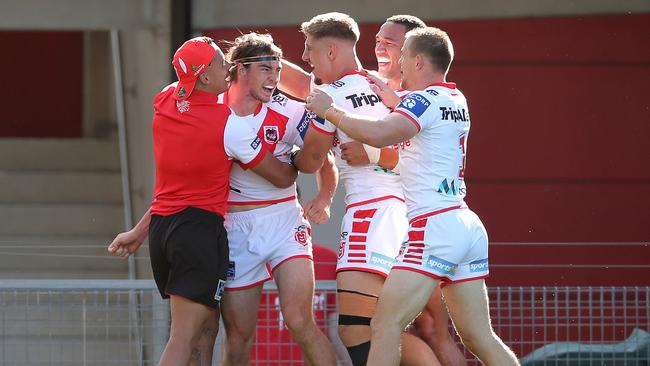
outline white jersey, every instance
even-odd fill
[[[464,204],[466,189],[464,178],[465,160],[468,134],[470,129],[470,118],[465,97],[456,87],[455,83],[434,83],[423,90],[412,92],[406,96],[394,111],[407,117],[418,127],[419,133],[410,140],[410,146],[400,151],[400,171],[410,220],[443,209]]]
[[[302,146],[304,136],[311,120],[311,114],[305,110],[304,105],[281,94],[275,94],[269,102],[260,104],[254,114],[242,118],[257,134],[261,141],[263,146],[279,160],[289,163],[289,155],[294,145]],[[250,205],[276,203],[292,200],[296,198],[296,191],[295,184],[287,188],[279,188],[254,172],[243,168],[237,164],[233,164],[230,179],[230,191],[228,204],[243,205]],[[219,96],[219,102],[228,104],[228,97],[227,92]]]
[[[383,168],[376,164],[370,164],[366,166],[354,167],[349,165],[341,157],[340,145],[354,140],[338,129],[331,122],[316,118],[311,123],[315,128],[326,134],[335,134],[333,150],[335,157],[335,162],[339,172],[339,176],[345,187],[346,193],[345,201],[347,206],[362,204],[369,201],[377,201],[390,198],[397,198],[403,201],[403,194],[399,174],[393,171]],[[333,98],[336,105],[346,111],[365,116],[374,117],[380,119],[390,113],[389,109],[382,103],[380,99],[372,90],[365,76],[366,71],[355,71],[347,73],[340,79],[330,84],[320,87]]]

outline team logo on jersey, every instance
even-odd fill
[[[380,99],[377,95],[373,94],[367,95],[364,93],[359,94],[353,94],[345,97],[346,100],[350,100],[352,102],[353,108],[357,108],[366,105],[374,106],[375,104],[380,103]]]
[[[176,102],[177,109],[180,113],[184,113],[189,111],[190,107],[190,102],[187,100],[181,100]]]
[[[469,115],[465,109],[459,108],[456,110],[446,107],[440,107],[441,115],[442,120],[452,120],[455,122],[461,121],[465,122],[469,121]]]
[[[488,264],[488,260],[486,257],[485,259],[475,260],[477,261],[470,262],[470,272],[482,272],[487,271],[489,267]]]
[[[392,267],[394,260],[394,259],[387,256],[382,255],[378,253],[372,252],[370,259],[370,263],[373,264],[377,265],[389,271]]]
[[[279,130],[277,126],[264,126],[264,141],[270,144],[275,144],[278,142],[279,138]]]
[[[296,230],[294,237],[296,242],[303,246],[307,246],[309,236],[308,231],[309,230],[307,225],[301,225],[294,229]]]
[[[280,94],[277,94],[272,97],[272,103],[276,103],[281,105],[282,107],[286,107],[288,100],[288,98]]]
[[[436,271],[445,275],[455,275],[458,264],[453,263],[445,260],[436,256],[430,255],[427,260],[425,264],[428,267]]]
[[[407,110],[414,115],[420,118],[426,110],[431,105],[429,101],[421,95],[415,93],[411,93],[403,100],[397,108],[399,108]]]
[[[259,146],[261,143],[261,138],[260,140],[259,136],[255,136],[257,137],[252,141],[250,145],[253,150],[256,150]]]

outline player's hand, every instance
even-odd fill
[[[394,91],[390,89],[386,83],[378,77],[371,74],[368,74],[366,77],[370,83],[370,87],[381,99],[384,104],[388,107],[392,109],[396,107],[401,101],[401,100]]]
[[[340,145],[341,153],[341,158],[346,161],[349,165],[354,166],[362,166],[369,165],[370,161],[366,151],[361,143],[355,141],[351,141]]]
[[[138,236],[134,230],[129,231],[118,234],[112,242],[107,248],[108,252],[123,259],[126,259],[140,247],[144,241],[144,237]]]
[[[328,109],[333,105],[333,101],[332,97],[322,90],[316,87],[309,96],[305,100],[305,105],[307,109],[308,109],[320,117],[325,119],[325,114]]]
[[[329,220],[330,216],[330,209],[331,201],[317,197],[316,198],[307,203],[304,207],[304,210],[307,218],[310,223],[320,225],[325,223]]]

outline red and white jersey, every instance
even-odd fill
[[[350,166],[341,157],[340,145],[354,140],[338,129],[331,122],[314,117],[312,124],[314,128],[328,134],[335,134],[333,150],[335,157],[335,162],[339,172],[339,176],[345,187],[346,193],[345,201],[347,206],[363,204],[369,201],[378,201],[383,199],[394,198],[403,200],[402,188],[399,174],[375,164],[357,167]],[[363,71],[352,71],[347,73],[340,79],[330,84],[321,86],[334,100],[335,104],[346,111],[366,116],[374,117],[380,119],[390,113],[390,109],[386,107],[372,90],[366,77],[367,73]]]
[[[217,95],[196,89],[186,100],[178,101],[172,97],[176,83],[165,88],[155,97],[154,104],[155,111],[152,124],[156,173],[154,192],[154,201],[151,205],[151,213],[165,216],[179,212],[190,206],[201,208],[224,216],[229,188],[229,175],[233,160],[239,160],[244,167],[249,168],[261,162],[266,152],[262,147],[261,139],[249,128],[243,128],[245,123],[241,117],[237,117],[227,106],[217,103]]]
[[[412,220],[435,211],[455,206],[463,205],[466,194],[464,175],[467,140],[470,128],[470,118],[465,97],[456,87],[455,83],[435,83],[422,90],[409,93],[394,110],[410,119],[417,127],[420,132],[410,140],[410,146],[400,151],[400,170],[408,211],[408,217]]]
[[[293,146],[302,146],[304,137],[311,119],[311,114],[305,110],[304,104],[291,99],[282,94],[275,94],[268,103],[260,103],[257,110],[251,115],[241,117],[258,136],[264,148],[269,152],[273,153],[278,160],[288,163]],[[295,184],[287,188],[278,188],[262,177],[235,164],[232,168],[230,178],[230,192],[228,204],[243,205],[252,205],[285,202],[296,198],[296,191]],[[219,96],[219,102],[228,104],[228,96],[227,92]]]

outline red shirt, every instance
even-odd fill
[[[154,193],[154,201],[151,206],[151,213],[165,216],[179,212],[190,206],[200,208],[224,216],[226,211],[229,191],[229,179],[231,167],[234,159],[239,160],[245,168],[250,168],[261,162],[266,151],[262,146],[260,139],[241,118],[236,116],[227,105],[218,104],[216,95],[196,89],[187,100],[176,101],[173,97],[174,83],[159,93],[154,100],[153,139],[156,173]]]

